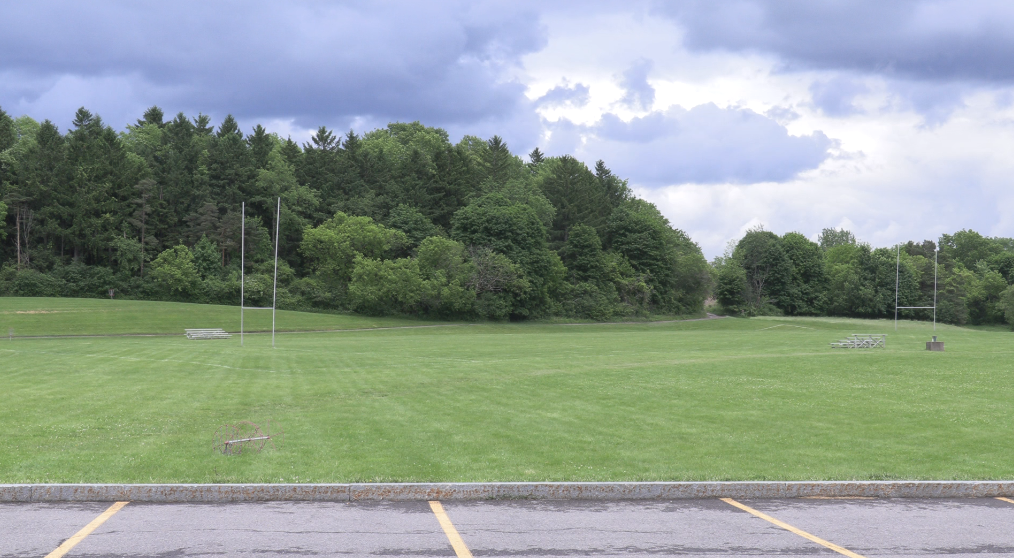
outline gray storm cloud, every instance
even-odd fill
[[[294,119],[298,126],[308,127],[372,116],[387,120],[420,120],[444,125],[509,117],[525,104],[522,84],[501,77],[523,54],[541,49],[547,39],[536,12],[520,4],[456,2],[428,5],[415,2],[359,3],[179,2],[156,4],[128,2],[85,4],[75,2],[7,3],[0,10],[5,25],[0,41],[0,104],[11,109],[61,105],[53,90],[70,97],[114,80],[119,90],[109,92],[119,102],[93,107],[118,127],[139,114],[118,114],[129,91],[137,94],[135,105],[161,104],[168,109],[245,117]],[[88,99],[73,99],[64,104],[75,107]],[[68,77],[77,86],[67,88]],[[69,119],[71,115],[44,115]]]
[[[689,48],[768,52],[780,56],[788,67],[856,70],[922,80],[966,80],[1011,82],[1014,78],[1014,3],[994,0],[891,0],[830,0],[817,2],[806,0],[732,0],[721,2],[691,0],[682,2],[658,3],[655,8],[681,23],[686,31],[686,44]]]
[[[574,152],[589,162],[603,158],[614,171],[643,186],[660,186],[684,183],[746,183],[787,181],[804,171],[816,168],[826,159],[834,142],[820,131],[804,136],[790,136],[787,129],[770,118],[746,109],[723,109],[709,103],[688,110],[678,107],[652,113],[626,122],[610,113],[592,126],[580,126],[564,121],[555,124],[547,152],[554,154]]]

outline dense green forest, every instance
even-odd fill
[[[564,315],[601,320],[624,316],[699,313],[711,288],[712,272],[696,243],[669,223],[653,205],[632,196],[626,184],[600,161],[592,171],[573,157],[545,157],[537,148],[523,161],[497,136],[487,140],[468,136],[452,145],[445,130],[401,122],[363,134],[336,135],[322,126],[304,146],[268,133],[259,124],[246,136],[230,115],[215,128],[205,114],[190,118],[181,113],[169,120],[154,106],[120,134],[84,108],[77,110],[71,129],[64,134],[50,122],[0,114],[0,214],[5,216],[0,249],[0,295],[108,297],[111,288],[117,297],[239,304],[241,203],[246,202],[246,303],[270,306],[277,197],[281,197],[279,307],[454,318],[521,319]]]
[[[816,242],[795,231],[781,236],[760,229],[750,231],[710,265],[688,235],[671,225],[653,205],[632,195],[625,182],[600,161],[591,169],[571,156],[546,157],[536,148],[524,159],[512,153],[498,136],[487,140],[469,136],[452,145],[445,130],[401,122],[363,134],[338,135],[322,126],[304,146],[269,133],[259,124],[246,136],[230,115],[215,128],[205,114],[190,118],[181,113],[168,121],[156,106],[119,134],[84,108],[77,110],[71,129],[64,134],[50,122],[0,114],[0,295],[116,297],[239,304],[241,203],[246,202],[246,302],[251,305],[271,305],[276,200],[281,197],[279,307],[449,318],[521,319],[560,316],[602,320],[634,316],[701,313],[709,296],[717,301],[716,311],[742,315],[769,314],[893,317],[896,273],[900,266],[899,306],[931,306],[934,298],[934,258],[939,246],[938,320],[956,324],[1014,324],[1014,239],[985,237],[969,230],[895,248],[872,248],[844,230],[825,229]],[[902,318],[931,319],[931,310],[903,310]]]
[[[923,307],[937,305],[937,320],[954,324],[1014,324],[1014,239],[985,237],[970,229],[942,235],[939,241],[908,242],[897,247],[872,249],[846,230],[824,229],[816,243],[794,231],[781,236],[765,230],[752,230],[712,263],[715,276],[714,296],[726,312],[745,314],[825,315],[876,318],[894,317],[896,295],[898,306]],[[932,320],[933,310],[899,310],[899,318]]]

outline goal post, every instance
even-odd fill
[[[938,262],[939,246],[936,247],[934,253],[934,294],[932,306],[907,306],[903,307],[899,306],[900,274],[900,243],[896,247],[897,251],[896,270],[896,286],[895,329],[897,332],[898,314],[899,309],[933,309],[933,330],[936,331],[937,294],[938,288],[937,284],[938,276]]]
[[[276,230],[274,252],[274,268],[273,287],[272,306],[268,307],[249,307],[245,306],[245,201],[241,205],[241,301],[240,308],[241,312],[240,321],[240,336],[241,346],[244,346],[244,310],[272,310],[272,347],[275,348],[275,339],[277,291],[278,253],[280,222],[280,196],[277,201],[276,216]]]

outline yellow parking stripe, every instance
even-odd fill
[[[1008,498],[1002,497],[996,497],[996,499],[1007,502],[1013,504],[1014,504],[1014,500]]]
[[[442,505],[439,501],[429,501],[432,510],[436,516],[458,558],[473,558],[473,555],[467,547],[447,515]]]
[[[738,502],[730,498],[722,498],[721,500],[731,505],[740,509],[800,536],[851,558],[865,558],[862,556],[837,545],[808,533],[761,512]]]
[[[52,552],[45,557],[48,558],[59,558],[67,554],[70,550],[122,508],[129,502],[116,502],[95,519],[67,540]]]

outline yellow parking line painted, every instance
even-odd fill
[[[799,497],[805,500],[874,500],[877,498],[874,496],[801,496]]]
[[[59,558],[63,556],[92,532],[106,521],[113,515],[129,503],[127,502],[116,502],[95,519],[67,540],[52,552],[45,557],[48,558]]]
[[[996,499],[1007,502],[1013,504],[1014,504],[1014,500],[1008,498],[1002,497],[996,497]]]
[[[721,500],[731,505],[740,509],[800,536],[851,558],[864,558],[864,557],[849,550],[792,526],[777,519],[738,502],[730,498],[721,498]]]
[[[448,539],[458,558],[473,558],[473,556],[447,515],[442,505],[439,501],[429,501],[432,510],[436,516]]]

